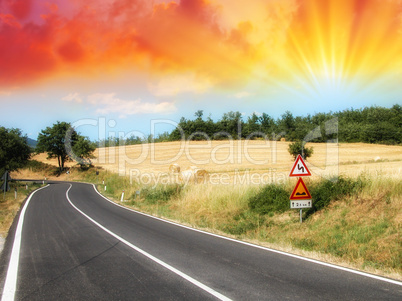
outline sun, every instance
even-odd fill
[[[289,28],[286,49],[290,64],[286,67],[291,73],[292,80],[297,86],[297,90],[306,92],[308,97],[321,101],[355,100],[374,89],[376,85],[401,80],[400,68],[402,60],[402,21],[399,17],[402,11],[402,2],[390,0],[386,2],[374,0],[370,1],[354,0],[321,1],[316,0],[310,1],[300,1],[298,9]]]

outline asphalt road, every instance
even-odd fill
[[[157,219],[117,206],[99,195],[92,185],[75,183],[55,183],[34,193],[19,216],[25,218],[16,219],[5,245],[0,261],[0,274],[3,300],[210,300],[287,300],[402,300],[402,283],[374,277],[258,247],[211,235]]]

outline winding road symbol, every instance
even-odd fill
[[[311,173],[308,168],[301,155],[298,155],[293,166],[289,175],[289,177],[296,177],[311,176]]]

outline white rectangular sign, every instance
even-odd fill
[[[290,201],[290,208],[292,209],[296,209],[311,208],[312,206],[312,200],[294,200]]]

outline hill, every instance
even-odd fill
[[[37,141],[33,139],[29,138],[27,138],[28,145],[32,148],[36,148],[37,144]]]

